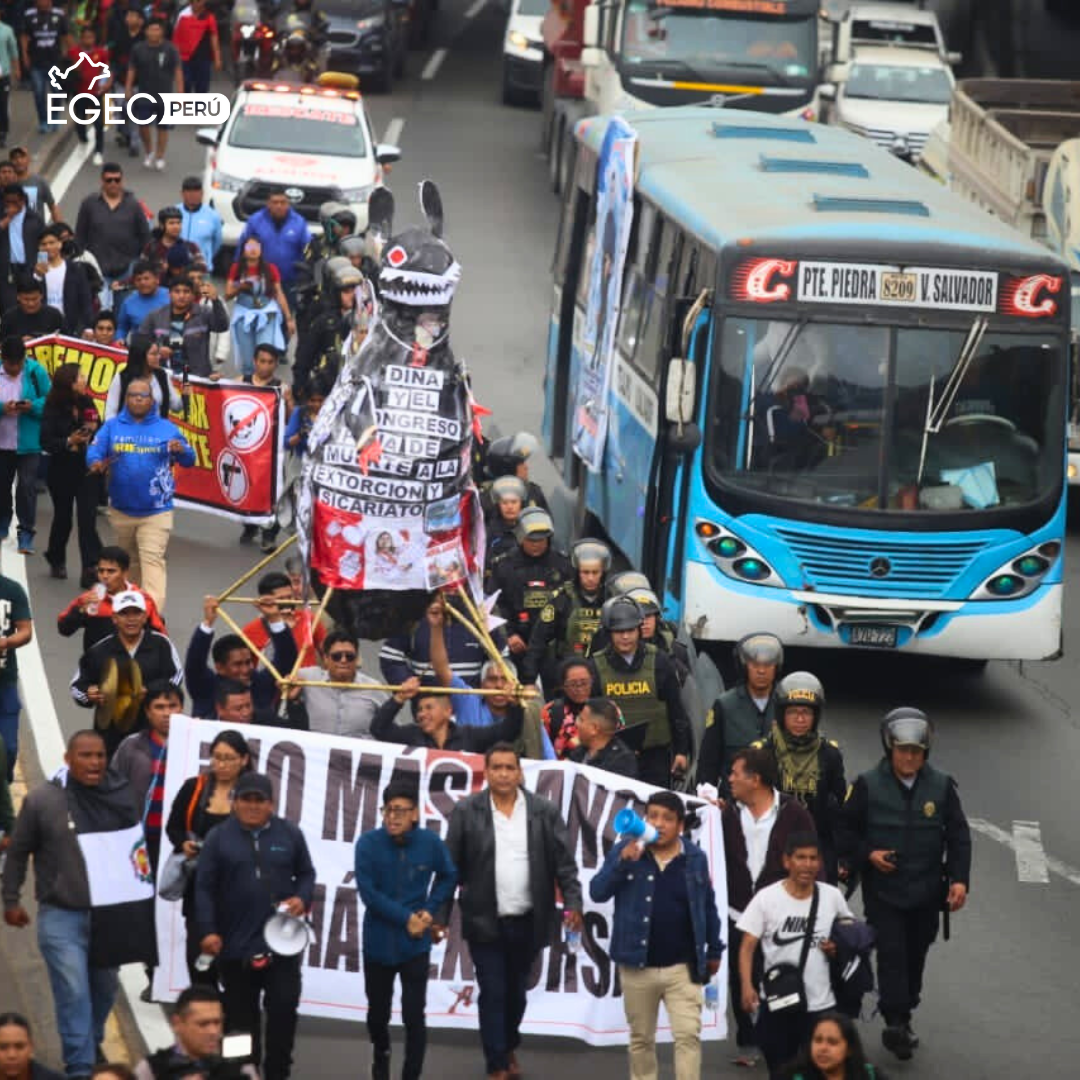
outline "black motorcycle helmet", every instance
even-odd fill
[[[536,437],[527,432],[519,432],[513,435],[500,437],[489,444],[485,461],[485,468],[488,476],[493,479],[506,475],[516,475],[517,467],[524,462],[539,449],[540,444]]]
[[[819,726],[825,702],[824,690],[819,678],[808,672],[793,672],[783,678],[776,687],[774,713],[777,724],[783,727],[785,711],[789,706],[810,706],[814,711],[814,730]]]
[[[643,620],[642,610],[634,600],[627,596],[618,596],[607,600],[601,608],[601,626],[608,632],[636,629],[641,627]]]
[[[302,30],[295,30],[288,34],[284,46],[285,58],[290,63],[300,63],[307,59],[308,51],[308,41],[307,36]]]
[[[894,747],[907,745],[921,747],[929,757],[933,736],[933,725],[925,713],[916,707],[903,706],[892,710],[883,719],[880,726],[881,741],[886,755],[890,755]]]
[[[776,670],[775,677],[779,678],[783,666],[784,652],[782,643],[776,635],[766,632],[756,632],[745,636],[735,644],[733,654],[737,674],[740,681],[746,681],[746,664],[751,663],[764,665],[773,664]]]
[[[167,206],[158,211],[158,222],[160,226],[164,227],[167,222],[171,220],[182,220],[182,214],[180,209],[175,206]]]

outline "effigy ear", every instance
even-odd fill
[[[373,231],[383,240],[389,237],[391,233],[394,211],[394,199],[390,190],[384,187],[378,187],[371,193],[368,204],[369,218],[369,231]]]
[[[429,227],[434,236],[441,239],[443,232],[444,219],[443,204],[437,187],[433,181],[425,179],[420,183],[420,200],[422,209],[428,222]]]

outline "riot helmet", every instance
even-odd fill
[[[775,700],[775,719],[782,729],[784,723],[785,711],[790,706],[807,706],[814,710],[814,729],[819,725],[825,702],[824,690],[819,678],[808,672],[802,671],[792,673],[784,677],[776,687]]]
[[[611,576],[607,583],[608,597],[631,594],[636,590],[652,590],[651,583],[646,575],[638,571],[626,570],[617,573]]]
[[[334,256],[326,261],[324,272],[324,280],[328,280],[333,288],[340,289],[359,286],[363,282],[363,277],[359,270],[354,267],[350,260],[342,256]]]
[[[485,460],[485,468],[489,477],[494,478],[506,475],[516,475],[517,468],[539,449],[540,444],[536,437],[527,432],[519,432],[513,435],[500,437],[491,442],[488,448]]]
[[[507,499],[517,499],[523,507],[527,501],[528,491],[524,482],[514,476],[501,476],[491,484],[491,496],[494,503],[498,504]]]
[[[593,538],[582,538],[574,543],[570,553],[572,567],[576,570],[581,568],[582,563],[600,562],[602,570],[606,573],[610,568],[612,557],[610,549],[604,542]],[[522,483],[519,479],[518,483]]]
[[[904,706],[891,710],[883,719],[880,726],[881,741],[886,755],[890,755],[893,748],[897,746],[917,746],[922,748],[928,756],[931,748],[933,736],[933,724],[922,710],[912,707]]]
[[[640,629],[643,619],[642,610],[634,600],[627,596],[618,596],[607,600],[601,608],[601,626],[608,632]]]
[[[631,588],[631,590],[623,594],[633,600],[641,610],[643,618],[660,615],[661,609],[659,600],[652,588]]]
[[[527,539],[545,539],[550,540],[554,534],[554,523],[549,513],[540,507],[527,507],[521,513],[515,527],[515,538],[520,543]]]
[[[740,680],[745,681],[747,673],[747,664],[772,665],[776,668],[774,677],[778,678],[782,669],[784,654],[782,642],[776,635],[766,632],[757,632],[745,636],[736,643],[733,651],[735,667]]]

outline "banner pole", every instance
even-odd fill
[[[439,685],[423,686],[419,689],[425,694],[476,696],[501,696],[523,698],[530,698],[536,695],[535,687],[517,685],[513,689],[499,688],[447,687]],[[337,682],[328,680],[298,680],[293,684],[300,687],[327,688],[360,691],[377,691],[391,693],[396,693],[406,689],[400,685]]]
[[[245,644],[259,659],[271,673],[278,684],[284,681],[282,675],[262,650],[256,647],[242,629],[219,603],[217,613],[242,640]]]
[[[296,661],[287,681],[288,685],[294,685],[298,673],[300,669],[304,653],[309,645],[315,649],[314,636],[314,630],[318,625],[325,611],[327,605],[334,591],[332,587],[328,587],[325,591],[314,619],[309,622],[308,627],[307,640],[302,648],[298,648]]]
[[[457,587],[457,592],[466,606],[478,629],[478,639],[501,670],[504,676],[511,685],[517,685],[519,681],[499,651],[487,629],[486,622],[486,613],[482,615],[469,592],[460,582]]]
[[[290,535],[271,553],[260,560],[257,564],[238,579],[223,592],[217,596],[217,600],[219,604],[230,597],[240,586],[244,584],[270,563],[298,539],[295,533]]]

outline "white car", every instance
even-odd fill
[[[833,65],[829,72],[830,81],[819,88],[819,97],[828,104],[826,122],[844,127],[868,138],[908,160],[914,161],[922,152],[932,128],[946,119],[954,85],[954,78],[948,63],[933,51],[871,46],[857,48],[850,63]]]
[[[230,118],[223,128],[199,129],[196,139],[208,148],[203,188],[223,220],[223,242],[228,247],[236,244],[249,217],[264,206],[271,188],[283,187],[295,209],[305,218],[314,234],[321,230],[317,223],[321,206],[328,201],[346,202],[356,214],[358,231],[368,226],[367,202],[372,191],[383,183],[383,167],[400,159],[399,148],[377,143],[360,92],[326,87],[289,85],[251,80],[244,82],[233,99]]]
[[[541,94],[544,66],[544,50],[541,26],[550,8],[549,0],[510,0],[507,24],[504,35],[502,74],[502,97],[505,104],[513,104],[526,99],[537,100]]]

